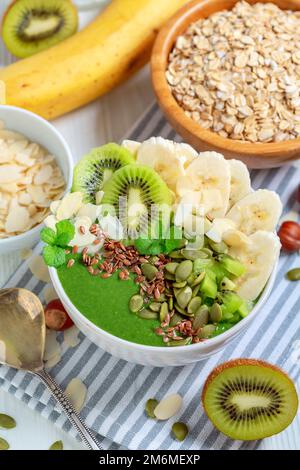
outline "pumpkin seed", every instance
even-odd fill
[[[183,441],[186,437],[188,433],[188,428],[185,423],[179,422],[175,422],[172,427],[172,431],[175,437],[178,441]]]
[[[11,416],[4,414],[0,414],[0,428],[5,429],[11,429],[16,427],[16,422]]]
[[[181,252],[184,258],[187,259],[194,261],[196,259],[201,258],[201,251],[199,250],[189,250],[186,248],[184,248]]]
[[[148,417],[154,419],[156,418],[154,414],[154,410],[157,406],[158,405],[158,401],[155,399],[148,399],[145,406],[145,411]]]
[[[226,277],[224,277],[221,281],[220,286],[222,289],[223,290],[235,290],[236,286],[236,285],[233,281]]]
[[[140,310],[137,314],[140,318],[152,320],[150,319],[157,319],[158,317],[157,313],[150,310],[143,308],[145,309]]]
[[[184,260],[186,261],[182,261],[177,268],[175,274],[176,280],[177,282],[186,281],[187,278],[189,277],[193,270],[193,264],[191,260]]]
[[[141,269],[143,274],[146,278],[148,281],[152,281],[156,276],[156,274],[158,271],[158,269],[156,267],[149,263],[144,263],[141,265]]]
[[[180,308],[185,309],[187,306],[192,297],[192,291],[191,287],[187,286],[183,288],[182,288],[178,294],[177,297],[177,302]]]
[[[148,261],[149,261],[150,264],[154,264],[159,261],[159,258],[156,256],[151,256]]]
[[[179,282],[175,282],[173,283],[173,287],[180,289],[186,286],[187,285],[187,281],[183,281]]]
[[[300,280],[300,268],[295,268],[289,271],[288,271],[286,275],[289,280],[292,281],[296,281]]]
[[[4,439],[0,437],[0,451],[3,450],[8,450],[10,447],[9,443]]]
[[[154,312],[159,312],[161,307],[161,303],[157,302],[152,302],[149,306],[150,310],[152,310]]]
[[[167,346],[174,347],[178,346],[182,346],[187,345],[191,343],[191,338],[185,338],[181,340],[172,340],[167,343]]]
[[[222,240],[220,243],[216,243],[209,239],[208,238],[208,242],[210,246],[213,250],[214,252],[222,254],[228,253],[228,247]]]
[[[176,302],[174,305],[174,306],[177,311],[183,315],[187,315],[186,314],[185,310],[180,307]]]
[[[169,273],[174,275],[177,267],[178,267],[179,263],[173,262],[171,262],[165,265],[165,270]]]
[[[192,290],[192,295],[193,297],[197,296],[197,295],[199,292],[200,288],[200,284],[196,285]]]
[[[156,302],[161,302],[159,303],[164,302],[166,301],[166,296],[163,294],[162,293],[158,299],[156,299]]]
[[[63,450],[63,443],[60,439],[59,441],[55,441],[49,448],[49,450]]]
[[[171,257],[173,259],[182,259],[183,257],[181,251],[182,250],[176,250],[172,251],[170,254],[169,252],[169,257]]]
[[[174,281],[175,283],[175,275],[171,274],[167,272],[164,273],[164,278],[168,280]]]
[[[160,317],[160,322],[164,322],[165,321],[167,316],[169,312],[168,311],[168,304],[169,303],[165,302],[161,304],[160,312],[159,319]]]
[[[206,273],[205,272],[204,270],[203,272],[202,272],[196,277],[194,281],[191,285],[191,287],[194,287],[200,284],[204,278]]]
[[[173,288],[173,292],[176,299],[177,297],[178,293],[179,295],[180,289],[180,288],[173,287],[175,288]],[[174,286],[174,284],[172,285]]]
[[[177,325],[177,323],[180,323],[183,319],[181,315],[175,312],[171,318],[170,321],[170,325],[171,327]]]
[[[207,247],[202,248],[200,251],[204,254],[202,255],[207,255],[205,256],[203,257],[206,258],[213,256],[211,255],[213,255],[213,251],[209,248]]]
[[[131,311],[131,312],[135,313],[139,311],[143,306],[144,302],[143,297],[137,294],[132,296],[129,302],[129,307]]]
[[[198,330],[196,329],[203,328],[208,322],[209,314],[209,310],[207,306],[205,305],[203,305],[196,311],[194,320],[193,321],[193,329]]]
[[[211,306],[210,311],[210,316],[211,320],[215,323],[221,321],[222,317],[222,311],[221,306],[217,303],[215,303]]]
[[[188,242],[186,245],[186,249],[199,250],[203,247],[204,243],[204,236],[200,235],[202,236],[196,236],[193,240]]]
[[[190,285],[192,285],[195,279],[195,274],[193,273],[188,277],[186,282]]]
[[[211,337],[214,332],[216,328],[215,325],[209,324],[200,329],[199,334],[198,332],[198,337],[201,339],[206,339],[210,337]]]
[[[170,312],[171,311],[172,311],[174,306],[174,302],[173,297],[170,297],[168,303]]]
[[[191,314],[195,314],[201,305],[202,301],[201,297],[197,296],[194,296],[190,301],[187,307],[187,312]]]

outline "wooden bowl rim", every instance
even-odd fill
[[[159,103],[166,113],[171,106],[176,108],[176,114],[172,112],[172,119],[196,138],[212,146],[221,150],[230,151],[259,158],[270,158],[283,152],[294,152],[300,149],[300,137],[280,142],[260,143],[261,142],[254,143],[235,140],[223,137],[214,132],[204,128],[186,115],[181,107],[174,98],[165,76],[166,67],[169,53],[173,46],[178,35],[177,32],[187,20],[199,11],[203,12],[203,7],[219,0],[193,0],[185,5],[169,19],[159,32],[156,38],[151,55],[151,74],[153,87]],[[300,2],[296,0],[272,0],[273,4],[286,4],[286,8],[281,9],[291,9],[296,11],[300,11]],[[270,3],[271,0],[251,0],[248,3]],[[236,3],[240,0],[232,0]]]

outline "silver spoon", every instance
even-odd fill
[[[77,430],[80,436],[89,449],[97,450],[102,449],[100,445],[74,409],[72,405],[57,384],[45,370],[43,361],[45,345],[45,337],[46,331],[43,306],[37,296],[26,289],[16,288],[0,289],[0,363],[4,364],[17,369],[21,369],[29,372],[39,377],[47,387],[65,412],[71,422]]]

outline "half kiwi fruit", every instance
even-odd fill
[[[110,179],[114,172],[124,166],[135,162],[133,155],[126,149],[114,143],[110,143],[101,147],[95,148],[87,155],[81,159],[74,169],[72,191],[81,191],[84,195],[84,202],[96,203],[96,193],[101,190],[106,182]]]
[[[32,55],[50,47],[72,35],[76,32],[78,25],[78,17],[77,10],[70,0],[19,0],[14,2],[7,10],[4,16],[2,26],[2,37],[7,48],[11,53],[17,57],[24,58]]]
[[[293,420],[297,412],[298,406],[298,396],[292,380],[280,369],[263,361],[251,359],[237,359],[225,363],[214,369],[208,377],[205,383],[202,395],[202,402],[207,415],[217,429],[233,439],[244,440],[255,440],[264,438],[278,433],[285,429]]]
[[[104,195],[101,203],[113,208],[115,213],[128,233],[129,238],[135,239],[140,235],[149,232],[159,221],[162,214],[168,210],[173,200],[172,194],[166,184],[156,172],[151,168],[147,166],[136,164],[132,164],[123,167],[116,171],[103,187]]]

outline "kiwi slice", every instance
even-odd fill
[[[74,169],[72,191],[81,191],[84,195],[84,201],[87,202],[95,203],[95,194],[102,189],[105,183],[113,174],[118,169],[128,164],[136,162],[133,155],[126,149],[114,143],[110,143],[101,147],[93,149],[90,153],[81,159]]]
[[[255,440],[264,438],[278,433],[285,429],[292,421],[296,414],[298,406],[298,399],[295,387],[290,378],[277,367],[260,360],[248,359],[237,359],[225,363],[214,369],[206,380],[202,395],[203,406],[209,418],[217,428],[232,439],[245,440]]]
[[[18,0],[9,7],[4,16],[2,26],[2,36],[8,50],[17,57],[24,58],[32,55],[50,47],[70,36],[76,32],[78,25],[78,16],[76,7],[68,0]]]
[[[104,195],[102,200],[102,204],[106,204],[112,207],[126,230],[127,230],[129,238],[136,239],[140,234],[145,233],[157,223],[161,214],[166,210],[166,205],[171,206],[173,199],[172,194],[165,183],[157,173],[150,167],[137,164],[131,164],[117,170],[103,187]]]

